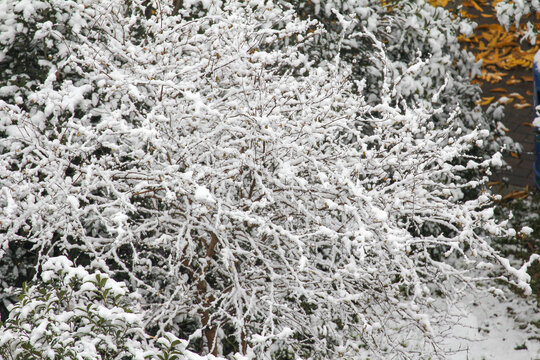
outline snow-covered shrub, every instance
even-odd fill
[[[63,254],[84,267],[102,259],[102,270],[141,296],[144,327],[159,335],[172,332],[197,352],[228,355],[239,352],[251,359],[290,358],[360,358],[365,353],[383,358],[435,358],[440,337],[439,326],[447,320],[446,309],[435,303],[436,296],[452,302],[486,275],[475,273],[488,262],[507,264],[488,244],[485,233],[504,234],[504,229],[493,219],[489,194],[464,200],[463,192],[483,188],[486,177],[470,177],[501,161],[499,156],[478,159],[467,154],[490,136],[489,131],[464,127],[454,107],[438,107],[404,92],[400,76],[381,76],[376,99],[368,79],[354,79],[355,67],[336,53],[325,60],[313,59],[312,50],[322,31],[316,20],[300,20],[294,11],[263,0],[189,3],[175,15],[173,5],[157,2],[149,12],[148,1],[101,0],[20,2],[34,7],[21,10],[8,1],[2,2],[4,22],[16,23],[44,76],[24,76],[17,65],[23,62],[21,51],[10,51],[19,37],[3,38],[7,51],[1,66],[7,72],[0,87],[0,151],[1,203],[0,246],[5,255],[17,247],[36,255],[36,275],[49,258]],[[384,44],[370,31],[343,34],[342,44],[365,36],[374,50],[369,59],[380,66],[366,70],[375,74],[393,74],[397,68],[388,61]],[[402,68],[403,74],[413,74],[428,67],[429,59],[418,58]],[[429,93],[432,100],[440,98],[447,87],[443,86]],[[517,285],[527,289],[520,272],[514,271]]]
[[[477,103],[481,98],[480,86],[471,84],[471,80],[480,73],[480,63],[476,62],[473,54],[464,50],[458,40],[459,35],[472,35],[475,24],[442,7],[434,7],[427,1],[335,0],[303,1],[289,0],[303,17],[316,17],[327,30],[308,51],[324,60],[334,57],[339,51],[342,59],[353,66],[352,78],[366,80],[365,95],[369,102],[377,103],[381,95],[381,82],[388,81],[395,83],[394,105],[405,101],[411,106],[429,109],[442,108],[442,112],[434,113],[432,120],[436,126],[444,127],[448,118],[458,110],[454,121],[466,132],[476,129],[489,129],[489,135],[484,143],[473,150],[476,155],[491,154],[505,145],[508,150],[517,151],[520,147],[502,131],[503,107],[495,104],[484,112]],[[377,50],[370,37],[366,35],[366,30],[385,45],[385,57],[372,57]],[[414,66],[420,61],[423,66]]]
[[[516,232],[516,236],[510,239],[503,239],[494,243],[493,247],[500,251],[505,256],[510,258],[513,264],[516,264],[523,260],[525,260],[535,253],[540,246],[540,194],[536,193],[531,193],[526,199],[512,199],[508,201],[502,202],[496,207],[496,216],[509,218],[509,224],[515,229],[521,229],[521,231]],[[540,278],[538,275],[540,272],[540,263],[536,263],[529,271],[531,278],[531,287],[538,300],[540,300]]]
[[[116,282],[106,274],[99,271],[90,273],[81,267],[76,267],[64,256],[48,259],[43,265],[40,281],[33,285],[24,285],[20,291],[18,303],[11,309],[10,316],[0,328],[0,355],[2,359],[20,360],[39,359],[78,360],[149,359],[173,360],[192,359],[193,355],[185,349],[185,341],[181,341],[171,334],[167,334],[158,339],[145,334],[142,324],[142,314],[138,305],[138,299],[128,292],[124,284]]]
[[[540,2],[537,0],[521,0],[513,1],[503,0],[496,5],[497,17],[498,21],[508,30],[513,25],[519,27],[521,21],[526,15],[540,13]],[[537,28],[535,28],[535,23],[527,20],[527,29],[521,38],[524,40],[528,40],[533,46],[536,42],[536,39],[539,33]]]

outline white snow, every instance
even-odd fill
[[[78,209],[80,205],[79,201],[75,196],[71,195],[70,195],[68,196],[67,197],[67,201],[73,209]]]
[[[4,208],[4,213],[6,216],[10,216],[10,215],[15,213],[17,206],[15,202],[12,197],[10,189],[6,187],[2,187],[2,191],[5,197],[5,202],[6,204]]]
[[[490,162],[474,158],[464,166],[455,164],[474,146],[491,145],[481,118],[456,92],[479,95],[457,75],[474,73],[473,58],[461,51],[453,30],[470,33],[470,25],[458,25],[447,12],[436,10],[422,1],[406,2],[411,11],[397,14],[377,12],[378,1],[344,0],[337,17],[345,27],[359,21],[354,33],[331,34],[337,43],[320,46],[320,63],[301,42],[309,42],[317,25],[267,0],[229,1],[225,11],[213,0],[185,0],[183,10],[198,11],[188,22],[183,14],[172,19],[165,14],[144,20],[130,2],[112,0],[112,8],[87,0],[84,5],[54,0],[72,33],[63,37],[64,27],[45,23],[36,37],[56,47],[40,65],[50,70],[44,83],[37,84],[24,107],[16,105],[26,100],[18,87],[0,90],[13,104],[1,110],[0,126],[9,133],[2,143],[0,210],[20,223],[35,226],[28,240],[47,259],[53,236],[86,227],[76,235],[80,250],[100,259],[91,265],[111,274],[106,264],[117,264],[133,290],[148,311],[148,323],[177,324],[180,317],[201,314],[211,296],[193,284],[191,273],[228,287],[212,305],[224,329],[229,324],[250,336],[255,358],[271,358],[271,342],[293,343],[298,324],[334,333],[338,341],[355,343],[359,334],[330,324],[359,317],[358,331],[366,323],[366,346],[376,352],[381,341],[424,341],[437,332],[437,319],[446,317],[445,308],[432,307],[435,292],[450,303],[455,292],[440,280],[460,284],[467,281],[467,269],[489,276],[496,254],[484,232],[505,233],[484,196],[463,200],[466,187],[484,187],[481,177],[468,181],[463,171],[487,168]],[[97,273],[89,274],[63,256],[43,263],[42,280],[81,278],[83,296],[94,290]],[[365,68],[339,61],[339,45],[353,48],[365,40],[375,47]],[[456,335],[455,349],[471,348],[470,341],[480,342],[477,332],[484,320],[472,307],[465,312],[465,339]],[[511,282],[529,292],[527,265],[515,270],[506,259],[499,258]],[[0,1],[0,10],[13,2],[19,18],[34,18],[40,1]],[[11,45],[22,26],[0,13],[1,40]],[[81,161],[79,181],[63,175],[62,167],[78,157]],[[97,310],[103,316],[117,321],[137,319],[105,306]],[[466,242],[475,252],[473,262],[452,262]],[[128,295],[128,287],[107,277],[105,287],[114,295]],[[319,305],[308,315],[295,295],[312,296]],[[429,258],[431,252],[419,252],[434,246],[452,249],[446,258]],[[219,244],[210,258],[206,245],[211,231],[219,232]],[[69,250],[74,245],[62,235],[53,247]],[[131,33],[140,20],[152,36]],[[313,353],[327,350],[325,340],[313,342]],[[355,88],[355,71],[360,69],[365,87]],[[0,234],[4,247],[11,242],[9,230]],[[490,164],[503,165],[502,156],[497,153]],[[134,251],[125,260],[120,245]],[[198,322],[196,333],[204,338],[204,327]],[[255,47],[273,38],[264,51]],[[454,107],[463,111],[460,118],[451,114]],[[459,335],[459,323],[447,332]],[[93,337],[83,350],[91,354]],[[489,356],[489,347],[474,355]],[[334,0],[323,2],[329,13]],[[411,330],[400,334],[394,325]],[[21,162],[25,169],[9,170]],[[385,48],[398,49],[390,57]],[[388,358],[403,355],[399,349]],[[434,358],[436,346],[427,350]],[[212,358],[187,354],[187,358]]]
[[[202,186],[198,186],[195,190],[194,196],[195,200],[196,200],[203,203],[211,204],[215,202],[215,200],[210,192],[206,187]]]
[[[533,229],[532,228],[528,226],[524,226],[520,231],[520,233],[527,236],[532,234],[533,233]]]
[[[372,209],[375,219],[382,222],[387,220],[388,218],[388,214],[387,212],[376,207],[373,207]]]
[[[501,153],[497,152],[492,157],[491,161],[491,165],[495,167],[500,167],[504,165],[504,163],[503,158]]]
[[[536,309],[538,305],[531,299],[522,299],[516,296],[505,299],[498,298],[490,294],[486,295],[477,301],[471,296],[467,296],[458,306],[468,315],[447,332],[445,349],[455,351],[455,354],[447,358],[451,360],[461,360],[465,359],[472,360],[531,360],[540,358],[540,339],[538,338],[539,330],[532,322],[540,320],[540,315]]]

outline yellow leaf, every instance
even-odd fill
[[[507,91],[507,89],[503,88],[496,88],[488,90],[491,92],[495,92],[506,93]]]
[[[528,195],[528,190],[523,190],[519,191],[514,191],[506,195],[502,198],[502,200],[515,199],[523,199],[527,197]]]
[[[479,6],[476,2],[477,1],[471,0],[467,0],[469,1],[465,1],[461,4],[465,7],[472,7],[479,11],[483,11],[483,8]]]
[[[505,104],[505,105],[510,103],[514,101],[514,99],[513,98],[509,98],[509,97],[504,96],[500,98],[499,98],[497,102],[500,104]]]
[[[458,40],[461,42],[476,43],[478,43],[478,39],[476,35],[474,35],[474,34],[469,37],[466,36],[462,34],[458,36]]]
[[[507,86],[508,85],[513,85],[519,83],[520,83],[523,81],[518,79],[513,78],[506,81]]]
[[[481,24],[476,27],[477,30],[485,29],[492,30],[492,31],[499,30],[499,31],[503,29],[503,27],[499,24]]]
[[[517,93],[514,93],[516,92],[510,94],[507,96],[512,97],[518,99],[522,101],[526,100],[525,99],[521,94]]]
[[[529,103],[521,103],[519,104],[514,104],[513,107],[517,109],[522,109],[530,107],[531,107],[533,106]]]
[[[461,17],[465,18],[474,19],[478,18],[478,15],[471,14],[466,12],[465,10],[461,10],[460,13]]]
[[[429,2],[432,6],[437,7],[437,6],[446,7],[449,1],[450,0],[429,0]]]
[[[488,105],[496,98],[494,97],[482,97],[482,100],[477,101],[476,104],[481,106]]]
[[[491,83],[495,83],[501,81],[503,76],[507,76],[507,73],[500,72],[494,71],[496,72],[490,72],[484,69],[482,69],[482,74],[478,77],[481,79]]]

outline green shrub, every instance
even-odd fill
[[[10,316],[0,329],[0,357],[4,359],[52,359],[73,360],[154,359],[169,360],[185,358],[184,343],[170,333],[158,339],[145,334],[142,322],[142,313],[135,294],[130,294],[123,283],[117,282],[99,271],[91,273],[81,267],[74,267],[71,261],[64,256],[48,259],[42,266],[41,281],[33,285],[24,285],[19,294],[19,302],[10,309]]]

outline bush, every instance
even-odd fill
[[[41,281],[33,285],[24,285],[19,294],[19,302],[10,309],[10,316],[0,329],[0,354],[3,359],[21,360],[38,359],[102,360],[125,359],[187,359],[185,344],[170,333],[159,339],[149,336],[143,331],[142,313],[138,305],[138,298],[128,292],[124,284],[116,282],[107,275],[99,271],[90,273],[81,267],[74,267],[71,261],[63,256],[49,259],[43,264]]]
[[[513,2],[505,0],[497,4],[496,8],[498,21],[508,30],[512,25],[519,27],[520,23],[526,16],[540,12],[540,3],[538,0]],[[532,21],[527,21],[526,31],[522,34],[522,40],[528,40],[533,46],[536,42],[536,39],[538,35],[538,29]]]
[[[508,264],[489,244],[488,235],[505,235],[506,229],[494,219],[490,196],[482,193],[489,166],[501,164],[501,155],[476,157],[471,155],[491,135],[487,129],[466,128],[453,108],[427,106],[415,93],[405,94],[400,76],[384,76],[375,94],[369,81],[353,77],[354,66],[339,51],[321,62],[311,52],[325,32],[316,20],[301,20],[295,11],[269,1],[200,2],[177,10],[165,3],[148,11],[148,2],[116,0],[74,2],[47,0],[22,9],[8,2],[3,18],[25,35],[29,52],[45,42],[51,51],[34,53],[45,75],[17,85],[19,75],[13,65],[24,61],[19,51],[7,52],[2,66],[10,70],[0,87],[0,165],[2,213],[0,247],[7,254],[17,247],[35,255],[34,274],[47,273],[49,259],[62,255],[87,268],[100,259],[103,276],[124,282],[131,292],[139,295],[145,329],[158,337],[169,332],[188,341],[192,351],[257,359],[308,357],[313,359],[370,357],[435,357],[448,309],[434,303],[437,296],[453,303],[469,285],[472,289],[485,275],[477,271],[488,263]],[[361,36],[369,40],[376,74],[393,74],[396,69],[387,60],[385,45],[372,32],[350,33],[344,30],[338,47]],[[141,326],[127,326],[131,318],[119,310],[98,331],[133,331],[145,348]],[[402,66],[402,75],[422,72],[430,61],[421,57]],[[519,287],[529,287],[521,273],[507,266]],[[343,30],[352,19],[335,15]],[[115,349],[129,351],[129,343],[118,342]],[[2,39],[12,49],[17,38]],[[436,97],[443,93],[444,87],[428,92]]]

